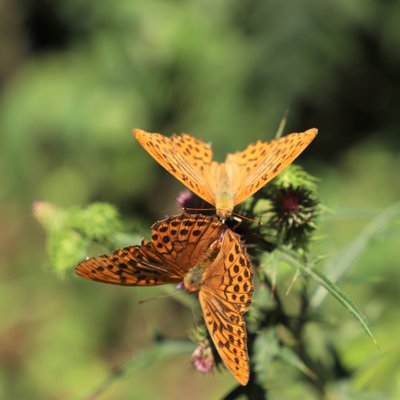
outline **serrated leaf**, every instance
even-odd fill
[[[62,230],[53,231],[49,233],[47,245],[49,257],[55,270],[60,273],[64,273],[71,268],[71,266],[75,264],[85,257],[85,251],[88,245],[88,241],[83,238],[78,232],[66,229],[60,229]]]
[[[87,256],[90,243],[103,244],[111,250],[117,246],[116,239],[122,224],[117,209],[113,206],[106,203],[95,203],[85,208],[76,207],[65,209],[58,208],[52,204],[44,202],[35,202],[33,205],[33,212],[35,217],[46,231],[48,237],[47,244],[48,253],[54,269],[58,272],[64,273],[65,272]],[[139,241],[137,235],[135,241]]]
[[[121,228],[121,224],[118,211],[115,207],[107,203],[94,203],[85,208],[79,208],[67,210],[67,215],[65,223],[68,226],[81,232],[91,240],[110,241]]]

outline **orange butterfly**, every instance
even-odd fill
[[[246,328],[243,314],[248,310],[253,294],[253,275],[249,257],[245,249],[241,246],[239,236],[228,229],[215,217],[194,214],[190,215],[183,214],[165,219],[152,225],[152,241],[143,240],[140,246],[132,246],[114,251],[111,255],[103,255],[97,258],[90,258],[81,262],[76,268],[76,274],[92,280],[121,285],[148,286],[182,282],[188,292],[197,292],[205,321],[210,335],[221,358],[240,384],[247,384],[249,377],[249,369]]]
[[[318,130],[314,128],[301,133],[293,133],[279,139],[268,142],[258,141],[254,144],[249,145],[244,151],[228,154],[224,163],[213,162],[211,146],[187,134],[175,135],[169,138],[157,133],[149,133],[139,129],[134,129],[133,134],[146,151],[168,171],[202,199],[215,206],[217,215],[224,220],[232,214],[234,206],[240,203],[252,195],[266,184],[297,158],[316,136]]]

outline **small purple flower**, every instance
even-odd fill
[[[181,208],[187,208],[192,205],[195,195],[190,192],[185,190],[185,191],[180,192],[176,200],[178,204]]]
[[[214,366],[214,360],[211,348],[209,346],[208,341],[201,341],[198,346],[192,354],[191,359],[192,363],[196,369],[200,372],[205,373],[209,373],[213,370]]]
[[[211,205],[207,202],[201,199],[201,198],[189,191],[182,191],[178,196],[176,200],[179,207],[185,210],[190,213],[194,213],[199,214],[197,213],[207,214],[210,210],[214,210],[214,206]],[[211,211],[211,213],[215,213],[215,211]]]

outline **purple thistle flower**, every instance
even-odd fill
[[[213,370],[214,366],[214,360],[213,356],[212,351],[208,344],[208,341],[201,341],[198,346],[192,354],[191,359],[192,363],[196,369],[200,372],[205,373],[209,373]]]
[[[203,200],[192,192],[185,190],[179,194],[176,200],[179,207],[184,209],[188,212],[197,214],[199,213],[206,214],[210,213],[209,209],[214,209],[214,206]],[[211,213],[215,213],[215,211],[211,211]]]

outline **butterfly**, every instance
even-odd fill
[[[301,133],[293,133],[278,139],[267,142],[258,141],[249,145],[244,151],[228,154],[224,163],[212,162],[212,151],[211,146],[187,134],[175,135],[169,138],[157,133],[149,133],[139,129],[134,129],[132,133],[144,149],[169,172],[197,195],[215,207],[217,216],[224,220],[232,214],[234,206],[242,202],[260,189],[296,159],[315,137],[318,131],[314,128]]]
[[[181,214],[155,223],[151,228],[151,241],[143,240],[141,244],[115,250],[112,254],[89,258],[79,263],[76,268],[76,273],[82,277],[97,281],[121,285],[149,286],[183,282],[184,288],[191,293],[197,293],[207,328],[221,359],[240,384],[245,385],[249,379],[249,368],[246,326],[243,314],[248,310],[253,295],[253,275],[249,256],[241,244],[239,235],[230,230],[215,216],[206,216],[199,214]]]

